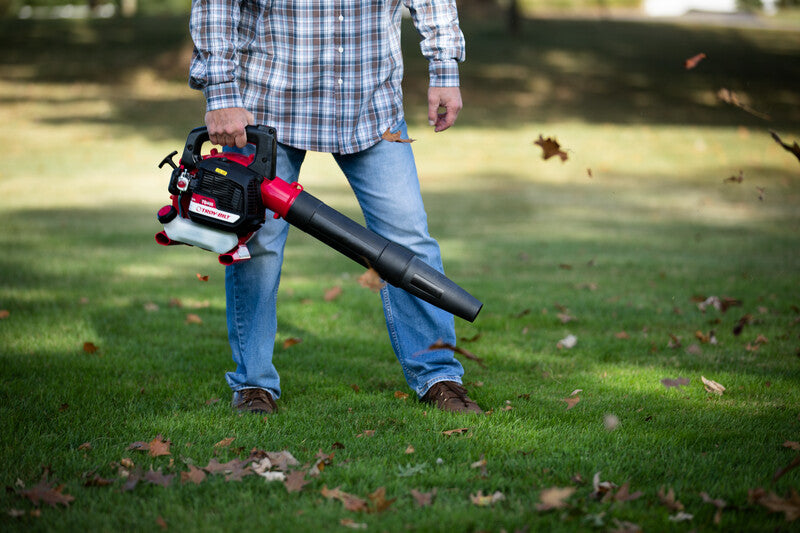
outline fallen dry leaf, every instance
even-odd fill
[[[380,277],[380,275],[374,269],[370,268],[360,276],[359,275],[358,281],[361,286],[370,290],[376,293],[380,292],[386,284]]]
[[[437,489],[435,488],[430,492],[425,493],[415,490],[417,489],[411,489],[410,493],[418,507],[425,507],[430,506],[437,493]]]
[[[0,320],[2,320],[6,319],[10,317],[10,311],[4,309],[0,309]]]
[[[360,498],[351,494],[341,491],[338,487],[333,489],[328,489],[327,486],[322,486],[321,493],[326,499],[335,499],[340,501],[346,509],[350,511],[365,512],[369,509],[366,500]]]
[[[562,509],[568,506],[566,500],[575,493],[576,489],[575,487],[567,487],[563,488],[557,487],[553,487],[542,490],[539,496],[540,502],[535,505],[536,511],[547,511],[557,509]]]
[[[213,448],[225,448],[229,446],[235,439],[235,437],[228,437],[214,444]]]
[[[674,387],[680,389],[681,386],[688,386],[690,382],[690,378],[682,378],[680,377],[675,379],[669,378],[665,378],[660,381],[663,386],[667,388]]]
[[[356,438],[365,437],[373,437],[375,433],[376,430],[365,430],[357,435],[356,434]]]
[[[800,466],[800,456],[798,456],[788,465],[778,470],[774,475],[772,481],[775,482],[788,472]]]
[[[406,400],[409,396],[409,394],[401,391],[395,391],[394,396],[397,399]]]
[[[150,469],[146,474],[145,472],[144,478],[147,482],[164,487],[168,487],[175,476],[174,474],[166,475],[162,473],[162,469],[160,468],[156,471],[152,471],[152,465]]]
[[[209,280],[209,276],[207,275],[203,275],[199,273],[196,274],[198,280],[202,282],[206,282]]]
[[[800,451],[800,442],[794,441],[785,441],[782,446],[786,448],[789,448],[796,451]]]
[[[390,142],[411,143],[415,141],[415,139],[403,139],[401,131],[399,131],[392,133],[388,127],[387,129],[382,135],[382,139]]]
[[[90,442],[86,442],[79,445],[77,449],[80,450],[87,451],[92,449],[92,446]]]
[[[670,487],[666,494],[662,486],[657,493],[660,502],[671,511],[675,512],[684,510],[684,506],[681,502],[677,500],[675,494],[674,489]]]
[[[590,496],[593,499],[599,499],[603,498],[612,491],[617,488],[617,485],[612,482],[608,481],[601,481],[600,474],[601,472],[597,471],[593,477],[593,490]]]
[[[343,292],[341,286],[335,286],[325,291],[324,296],[324,301],[330,302],[336,300]]]
[[[468,433],[470,428],[457,428],[459,429],[454,429],[450,430],[442,431],[442,434],[448,436],[463,434],[464,434]]]
[[[781,146],[787,151],[793,154],[800,162],[800,146],[796,140],[792,145],[784,143],[777,133],[773,131],[770,131],[772,138]]]
[[[189,471],[181,472],[181,484],[190,483],[199,484],[206,479],[206,474],[204,470],[193,465],[189,465]]]
[[[305,485],[312,481],[305,479],[305,472],[301,470],[297,470],[289,473],[285,478],[284,485],[288,493],[294,492],[298,492],[302,490]]]
[[[604,499],[604,501],[612,501],[623,502],[632,501],[640,498],[644,492],[638,491],[631,493],[629,489],[629,482],[625,482],[619,489],[616,493],[609,492]]]
[[[84,342],[83,346],[83,350],[85,353],[92,354],[96,353],[98,350],[98,348],[94,343],[90,342]]]
[[[553,138],[549,137],[546,139],[540,134],[538,139],[533,144],[541,147],[543,151],[542,158],[546,160],[552,157],[557,156],[561,158],[562,162],[565,162],[568,158],[568,154],[562,150],[559,143]]]
[[[720,499],[714,499],[709,496],[706,492],[701,492],[700,495],[704,503],[710,504],[716,507],[716,512],[713,520],[714,524],[719,525],[721,522],[722,513],[723,509],[727,506],[727,501]]]
[[[800,496],[795,489],[791,489],[789,496],[782,498],[773,492],[768,493],[762,488],[748,490],[748,498],[751,503],[755,503],[764,507],[773,512],[783,512],[787,522],[792,522],[800,516]]]
[[[368,499],[372,504],[370,511],[380,513],[386,510],[397,498],[389,499],[386,498],[386,491],[385,487],[380,487],[368,495]]]
[[[193,313],[190,313],[186,315],[185,322],[187,324],[202,324],[203,322],[202,318],[198,315]]]
[[[566,398],[562,399],[567,405],[567,410],[569,410],[579,403],[580,399],[578,396],[573,396]]]
[[[694,517],[694,515],[681,511],[673,515],[668,516],[668,520],[672,522],[678,522],[691,521]]]
[[[338,522],[343,526],[352,529],[367,529],[368,524],[364,523],[360,523],[348,518],[343,518]]]
[[[724,182],[722,183],[742,183],[744,178],[743,176],[743,172],[744,171],[740,170],[738,176],[734,175],[731,176],[722,181]]]
[[[170,455],[170,450],[171,442],[168,440],[164,440],[160,433],[156,438],[149,442],[148,449],[149,455],[152,457],[156,457],[161,456]]]
[[[684,65],[686,70],[690,70],[695,68],[701,61],[707,57],[705,53],[699,53],[685,60],[685,64]]]
[[[499,491],[494,492],[493,494],[488,495],[484,495],[481,489],[475,494],[471,494],[470,499],[473,504],[481,507],[490,506],[496,503],[505,499],[505,496]]]
[[[704,385],[704,389],[708,392],[713,393],[718,395],[722,395],[726,389],[720,384],[712,380],[708,379],[701,375],[701,379]]]

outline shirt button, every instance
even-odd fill
[[[344,48],[340,46],[338,49],[339,54],[340,53],[343,53],[344,49]]]
[[[343,21],[344,19],[343,15],[339,15],[338,19],[339,21]]]
[[[341,85],[343,84],[343,79],[341,78],[340,77],[337,81],[338,84]]]

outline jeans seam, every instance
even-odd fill
[[[397,358],[406,377],[407,382],[411,378],[416,382],[418,376],[409,369],[405,363],[404,359],[401,355],[402,349],[397,333],[388,287],[384,287],[381,292],[384,306],[385,315],[391,343],[397,356]]]

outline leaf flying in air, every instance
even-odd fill
[[[552,157],[557,156],[561,158],[562,162],[565,162],[568,158],[568,154],[562,150],[559,143],[554,138],[550,137],[546,139],[540,134],[538,139],[533,144],[540,146],[543,151],[542,158],[546,160]]]

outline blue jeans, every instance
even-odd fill
[[[277,328],[276,302],[288,225],[283,219],[275,220],[268,211],[267,221],[248,243],[253,258],[226,267],[227,322],[232,355],[238,369],[225,375],[233,391],[256,387],[269,391],[276,400],[281,394],[279,376],[272,360]],[[378,234],[410,249],[431,266],[442,271],[442,262],[438,244],[429,234],[413,153],[409,144],[382,141],[370,148],[353,155],[332,154],[354,192],[363,212],[367,227]],[[450,350],[427,351],[429,346],[439,340],[455,345],[454,316],[388,284],[380,292],[391,343],[409,386],[421,397],[434,384],[441,381],[461,382],[463,369]],[[277,175],[289,183],[297,180],[306,151],[279,144],[277,152]],[[399,125],[407,138],[406,124]]]

